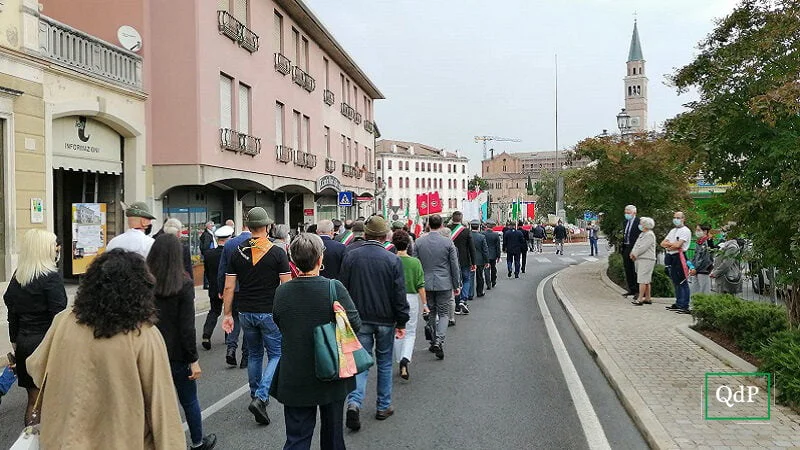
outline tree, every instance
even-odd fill
[[[719,21],[715,30],[699,44],[700,53],[692,62],[676,71],[670,79],[680,93],[696,88],[701,98],[686,105],[690,109],[667,123],[668,134],[674,140],[691,146],[703,158],[704,177],[732,185],[720,203],[727,206],[727,218],[737,223],[737,230],[751,240],[764,265],[777,268],[781,281],[791,287],[786,303],[790,321],[795,326],[800,325],[800,232],[797,219],[800,203],[800,84],[800,0],[743,0],[730,15]]]
[[[616,136],[589,138],[579,143],[572,151],[571,158],[587,158],[592,162],[586,167],[568,172],[565,199],[576,211],[589,210],[605,214],[599,226],[612,244],[618,244],[622,237],[622,226],[624,207],[629,204],[636,205],[639,216],[652,217],[656,224],[655,234],[664,237],[671,226],[672,214],[677,210],[684,211],[691,219],[693,203],[689,195],[688,183],[696,172],[691,149],[687,146],[675,143],[655,135],[639,134],[623,138]]]
[[[477,185],[477,189],[484,191],[488,190],[488,182],[476,174],[472,179],[468,181],[468,190],[475,190]]]
[[[556,192],[556,177],[552,172],[544,171],[540,174],[540,179],[535,182],[533,186],[534,193],[536,196],[536,206],[537,216],[547,217],[547,214],[555,214],[556,212],[555,198]]]
[[[534,192],[534,187],[530,175],[528,175],[526,185],[526,190],[528,195],[533,195],[535,191]]]

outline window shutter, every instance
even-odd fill
[[[273,42],[275,53],[283,53],[282,42],[282,18],[277,12],[274,14],[273,37]]]
[[[243,24],[246,26],[248,25],[247,16],[248,0],[234,0],[233,12],[233,16]]]
[[[250,134],[249,126],[250,122],[250,88],[245,85],[239,84],[238,113],[238,132],[246,134]]]
[[[275,121],[276,119],[276,145],[283,145],[284,143],[283,139],[284,117],[284,111],[282,103],[276,103],[276,109],[275,107],[276,116]]]
[[[232,79],[220,73],[220,127],[232,129],[233,128],[232,119]]]
[[[302,128],[303,147],[303,151],[310,152],[310,147],[309,143],[310,137],[310,118],[307,116],[303,116]]]

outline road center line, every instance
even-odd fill
[[[559,273],[554,273],[542,280],[537,287],[537,299],[547,331],[571,396],[585,436],[590,449],[611,449],[610,445],[597,415],[593,407],[575,367],[569,355],[544,298],[544,285]]]
[[[222,409],[249,391],[249,385],[246,384],[210,406],[201,412],[201,416],[202,420],[206,420],[209,417]],[[183,426],[184,432],[188,431],[188,424],[184,421]]]

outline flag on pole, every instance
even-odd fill
[[[516,221],[518,220],[520,211],[519,199],[515,199],[515,200],[512,205],[511,215],[513,220]]]
[[[416,199],[417,203],[417,210],[419,215],[425,216],[430,214],[429,201],[429,196],[426,192],[426,194],[418,194]]]
[[[429,214],[437,214],[442,212],[443,210],[439,193],[437,191],[429,194]]]

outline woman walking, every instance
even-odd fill
[[[200,377],[201,371],[196,344],[194,297],[194,283],[185,273],[182,263],[182,246],[177,237],[167,232],[155,240],[147,258],[147,264],[155,279],[155,303],[158,321],[157,326],[165,340],[174,385],[180,402],[184,410],[192,441],[191,448],[207,450],[214,448],[216,441],[215,434],[203,435],[201,411],[197,394],[196,380]]]
[[[427,305],[424,286],[425,282],[423,269],[419,259],[409,256],[408,251],[411,241],[409,234],[403,230],[396,230],[392,237],[392,242],[397,250],[397,254],[400,258],[403,265],[406,290],[406,296],[409,306],[409,314],[410,318],[406,325],[406,335],[401,339],[394,339],[394,353],[399,366],[400,377],[407,380],[410,378],[408,366],[411,361],[414,348],[418,316],[421,301],[424,315],[430,312]]]
[[[18,266],[3,298],[8,309],[9,336],[15,356],[18,385],[27,390],[27,405],[24,418],[25,426],[33,423],[32,413],[39,391],[34,381],[28,373],[27,360],[43,340],[56,315],[67,307],[67,298],[62,277],[57,270],[57,263],[60,256],[60,249],[55,234],[41,229],[31,229],[24,234],[21,245]]]
[[[323,258],[324,244],[319,236],[302,232],[290,245],[290,257],[300,271],[299,277],[281,285],[276,290],[273,309],[273,319],[283,335],[281,356],[269,394],[284,405],[286,432],[286,442],[284,448],[293,450],[310,449],[316,423],[317,409],[320,415],[320,445],[323,450],[345,449],[343,434],[343,419],[344,401],[347,395],[356,388],[355,377],[330,381],[321,381],[315,376],[314,327],[330,322],[334,316],[332,303],[337,300],[347,312],[348,319],[354,331],[359,329],[361,321],[353,301],[342,283],[319,275]],[[331,298],[331,283],[334,287],[335,298]]]
[[[167,353],[161,333],[155,328],[156,313],[153,301],[154,280],[140,255],[119,248],[99,255],[89,267],[80,285],[73,308],[56,316],[50,329],[39,347],[29,359],[28,369],[36,385],[42,387],[46,378],[41,415],[41,447],[49,449],[65,448],[96,449],[183,449],[186,445],[174,388],[171,382]]]
[[[655,225],[653,219],[648,217],[641,217],[639,226],[641,233],[637,239],[630,253],[630,258],[634,261],[637,278],[639,285],[639,298],[634,300],[632,304],[638,306],[652,303],[651,296],[651,289],[652,275],[656,260],[656,237],[652,230]]]

